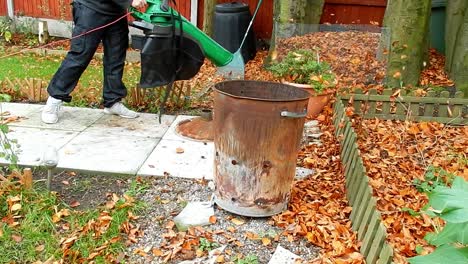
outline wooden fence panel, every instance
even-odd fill
[[[321,21],[321,23],[342,24],[369,24],[374,21],[382,23],[386,5],[386,0],[365,0],[361,1],[355,0],[326,0]],[[15,14],[26,16],[60,19],[71,20],[71,9],[69,5],[72,0],[14,0]],[[257,37],[267,39],[271,37],[273,26],[273,8],[274,0],[264,0],[254,23],[253,27]],[[190,18],[191,10],[191,1],[183,0],[176,0],[177,5],[176,9],[186,18]],[[198,0],[198,13],[197,24],[201,29],[203,21],[203,10],[204,0]],[[249,5],[252,15],[257,5],[259,0],[243,0],[241,1]],[[0,15],[6,14],[6,0],[0,0]],[[219,0],[218,3],[230,2],[233,0]]]
[[[69,20],[71,19],[71,5],[70,7],[71,0],[14,0],[14,11],[16,15],[23,16],[58,19]]]
[[[424,97],[416,96],[411,93],[407,94],[403,91],[394,91],[391,89],[384,90],[382,95],[375,92],[364,93],[358,88],[354,94],[340,96],[344,103],[351,101],[355,113],[360,115],[364,118],[378,118],[388,120],[434,121],[444,123],[449,123],[453,125],[464,125],[468,123],[468,118],[463,115],[463,109],[468,107],[468,99],[463,98],[463,92],[456,92],[453,96],[447,91],[443,91],[438,94],[433,92]]]
[[[385,12],[387,1],[385,0],[361,0],[363,1],[355,0],[326,0],[321,20],[321,23],[340,24],[369,24],[377,22],[382,26],[383,19]]]
[[[352,227],[358,234],[358,238],[362,242],[360,250],[365,257],[368,263],[382,263],[387,264],[391,262],[393,255],[392,247],[386,241],[386,230],[381,221],[380,214],[376,207],[377,202],[373,195],[373,191],[369,184],[369,179],[358,148],[357,141],[357,135],[352,126],[349,117],[346,117],[344,103],[345,99],[335,101],[334,110],[334,114],[335,134],[341,146],[341,159],[345,170],[346,194],[349,203],[353,209],[350,216]]]
[[[6,16],[7,14],[7,5],[6,0],[0,0],[0,16]]]

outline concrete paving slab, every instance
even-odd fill
[[[167,172],[170,176],[175,177],[199,179],[203,178],[208,179],[213,179],[214,161],[214,143],[210,142],[206,143],[186,140],[169,140],[164,138],[157,146],[143,165],[137,174],[144,176],[164,176]],[[183,149],[183,153],[177,153],[177,148]]]
[[[162,116],[161,124],[160,125],[158,115],[152,114],[141,113],[139,117],[135,119],[127,119],[112,115],[104,115],[84,131],[93,133],[105,130],[107,134],[118,135],[131,136],[153,138],[162,138],[175,119],[175,116],[165,115]]]
[[[61,112],[59,116],[59,122],[55,124],[46,124],[41,121],[41,114],[43,106],[42,106],[31,113],[28,119],[22,121],[14,125],[25,127],[45,128],[54,129],[67,130],[79,132],[82,131],[95,122],[104,115],[103,110],[97,109],[84,108],[74,107],[63,107]]]
[[[60,130],[56,130],[22,127],[11,127],[7,137],[11,140],[16,139],[20,146],[18,150],[16,151],[19,159],[18,164],[24,166],[37,166],[41,164],[42,158],[45,150],[50,146],[52,146],[58,149],[62,148],[65,144],[77,136],[78,132]],[[9,163],[4,159],[0,159],[0,163],[5,164]]]
[[[60,157],[58,167],[62,168],[85,171],[121,174],[136,174],[141,166],[158,143],[159,139],[130,136],[106,134],[105,129],[99,133],[82,132],[59,151]]]
[[[30,118],[31,114],[36,111],[40,109],[42,109],[43,105],[35,104],[10,103],[1,103],[0,106],[1,107],[0,112],[1,112],[3,117],[14,116],[18,116],[26,118]],[[22,122],[21,120],[18,122],[11,123],[11,125],[14,125]]]

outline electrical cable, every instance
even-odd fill
[[[70,41],[94,32],[103,29],[116,23],[132,14],[132,12],[127,12],[126,14],[113,21],[109,23],[90,30],[82,33],[76,36],[74,36],[69,39],[60,40],[56,41],[36,47],[22,49],[22,50],[8,54],[1,56],[0,55],[0,59],[2,59],[16,55],[17,55],[26,51],[30,50],[43,48],[56,44],[68,41]]]

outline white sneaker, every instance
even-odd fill
[[[59,117],[59,113],[61,109],[63,102],[63,101],[49,96],[45,106],[44,106],[41,117],[42,117],[42,122],[49,124],[54,124],[58,122]]]
[[[104,113],[109,114],[117,115],[121,117],[131,119],[136,118],[140,115],[137,112],[130,110],[120,102],[117,102],[109,108],[104,108]]]

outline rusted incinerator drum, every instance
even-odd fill
[[[279,83],[252,81],[227,81],[215,84],[214,103],[214,124],[215,166],[214,175],[216,188],[215,193],[215,201],[217,205],[226,210],[241,215],[255,217],[263,217],[277,214],[286,209],[289,200],[291,187],[295,174],[296,162],[301,140],[307,109],[309,94],[299,88]]]

